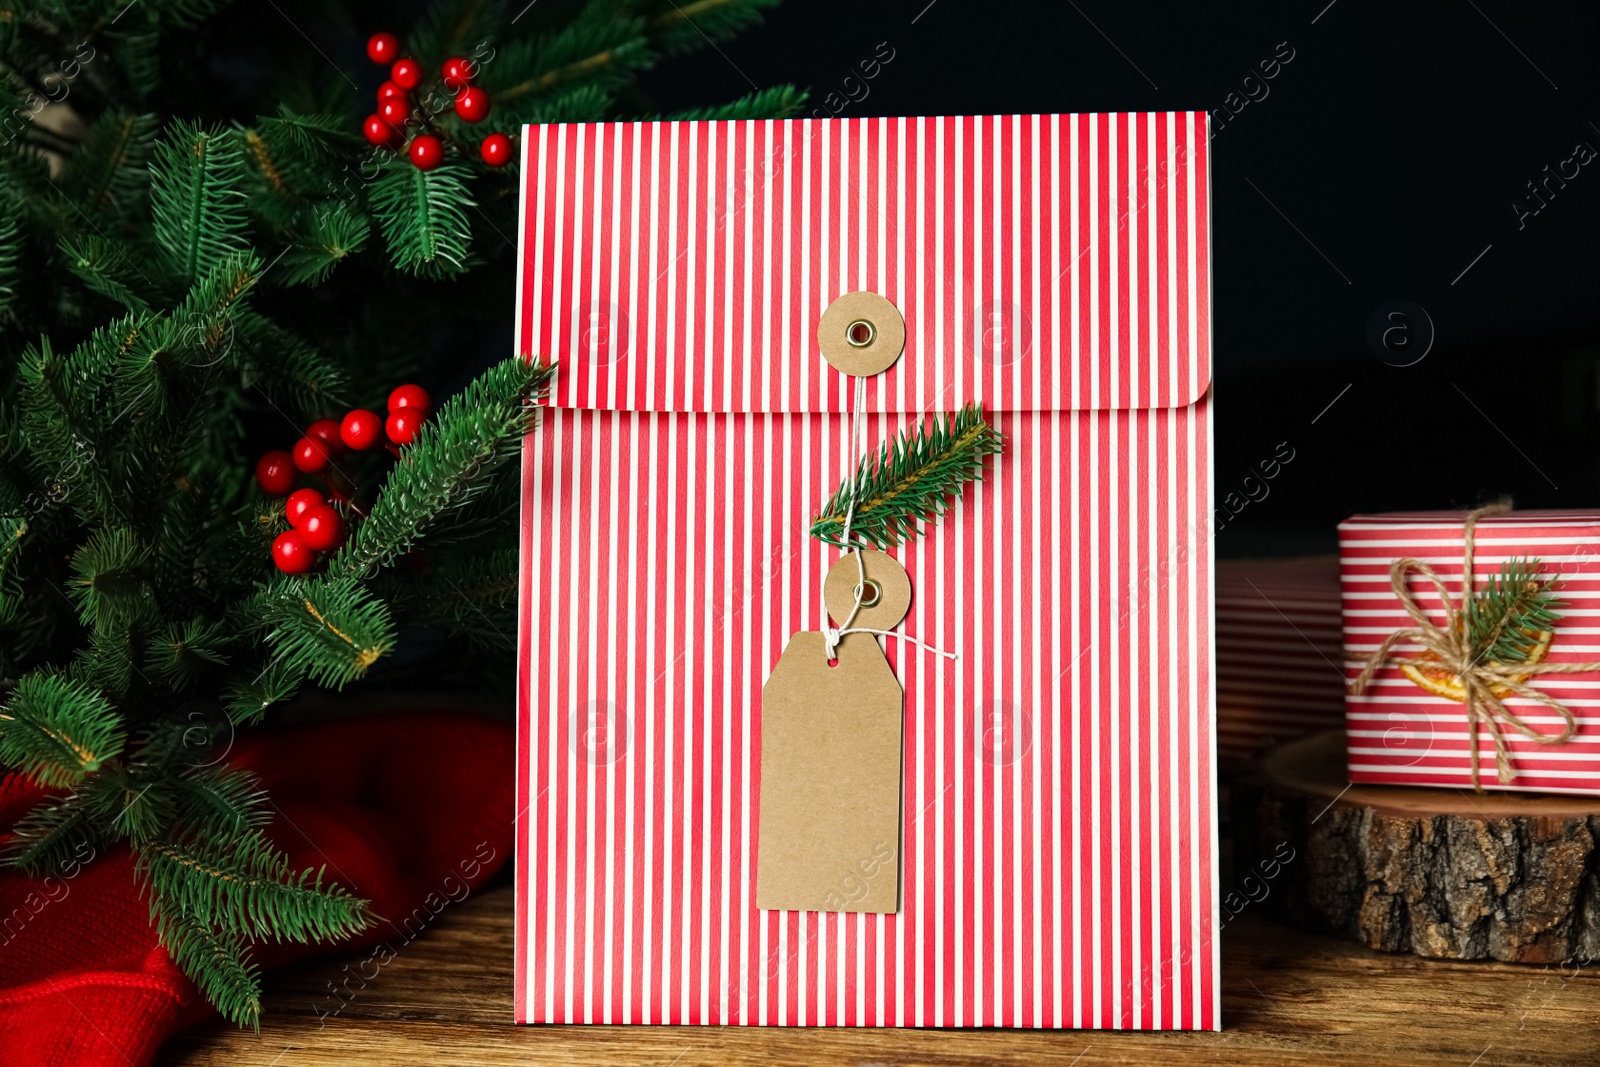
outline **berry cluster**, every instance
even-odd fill
[[[414,109],[411,94],[423,82],[423,67],[415,58],[397,57],[401,47],[395,35],[381,32],[370,37],[366,51],[374,63],[390,65],[389,76],[377,92],[378,110],[365,120],[363,134],[372,145],[397,149],[405,144],[407,127],[415,123],[429,131],[412,135],[407,152],[410,162],[421,170],[432,170],[444,161],[444,144],[431,122],[432,115],[426,105]],[[455,114],[468,123],[482,122],[490,112],[490,98],[486,91],[471,84],[477,73],[477,65],[470,60],[454,56],[443,63],[440,73],[445,86],[453,95]],[[480,144],[480,156],[488,166],[499,167],[511,162],[513,142],[507,134],[495,132],[485,137]]]
[[[358,514],[363,513],[342,489],[331,466],[345,450],[366,451],[381,442],[394,455],[415,439],[432,404],[428,392],[416,384],[403,384],[389,394],[387,420],[367,409],[350,410],[341,420],[326,418],[314,421],[290,451],[275,450],[262,454],[255,471],[260,488],[272,496],[286,496],[286,515],[292,528],[278,535],[272,547],[272,559],[281,572],[302,575],[316,566],[323,554],[337,550],[346,536],[345,522],[334,502],[342,503]],[[301,474],[321,475],[326,479],[327,496],[313,488],[294,488]]]

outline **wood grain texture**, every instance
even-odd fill
[[[1257,884],[1272,883],[1263,907],[1298,927],[1353,938],[1369,947],[1433,957],[1560,965],[1563,961],[1600,959],[1600,798],[1346,784],[1344,733],[1332,730],[1281,747],[1232,785],[1236,855],[1243,870],[1257,872]],[[1241,886],[1234,899],[1248,898],[1251,886]]]
[[[280,973],[268,981],[266,1020],[259,1035],[208,1022],[173,1041],[156,1062],[162,1067],[317,1067],[321,1065],[602,1065],[810,1067],[831,1064],[1277,1064],[1304,1065],[1405,1063],[1484,1067],[1497,1064],[1593,1064],[1600,1060],[1600,972],[1593,967],[1563,968],[1429,960],[1375,952],[1349,942],[1294,931],[1247,909],[1223,931],[1223,1033],[1163,1033],[1073,1031],[790,1029],[659,1027],[516,1027],[511,1021],[512,890],[504,885],[446,909],[431,928],[386,965],[339,1009],[326,984],[345,980],[370,954]]]

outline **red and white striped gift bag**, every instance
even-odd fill
[[[1219,561],[1216,574],[1217,722],[1220,770],[1238,768],[1267,749],[1302,736],[1343,726],[1345,713],[1339,558],[1331,556]]]
[[[561,361],[548,411],[524,447],[515,1015],[523,1022],[1194,1028],[1218,1026],[1210,522],[1208,151],[1205,115],[1189,113],[556,125],[525,129],[518,349]],[[916,591],[901,632],[961,654],[955,663],[891,641],[885,651],[905,691],[900,909],[891,915],[757,910],[761,686],[792,633],[822,627],[821,578],[836,555],[807,535],[810,516],[841,480],[853,383],[824,363],[815,338],[822,309],[850,290],[880,292],[904,314],[907,337],[901,360],[867,382],[868,441],[977,400],[1008,439],[990,474],[918,540],[895,551]]]
[[[1396,667],[1386,667],[1361,696],[1347,696],[1348,771],[1351,782],[1471,787],[1474,746],[1464,703],[1423,690]],[[1391,588],[1389,571],[1394,560],[1408,556],[1432,565],[1455,601],[1461,596],[1463,568],[1463,512],[1415,512],[1355,516],[1340,525],[1340,552],[1347,676],[1353,679],[1386,636],[1414,624]],[[1547,657],[1551,662],[1600,662],[1600,511],[1527,510],[1479,519],[1476,529],[1473,571],[1478,587],[1508,559],[1532,556],[1543,561],[1543,575],[1560,577],[1557,597],[1564,602]],[[1545,745],[1504,728],[1515,777],[1507,784],[1498,783],[1493,739],[1481,728],[1475,744],[1483,789],[1600,794],[1600,673],[1538,675],[1530,683],[1574,712],[1579,728],[1564,745]],[[1508,696],[1505,706],[1541,733],[1559,734],[1565,725],[1559,713],[1534,700]],[[1445,625],[1444,605],[1431,583],[1414,574],[1407,588],[1437,626]],[[1420,645],[1397,645],[1402,656],[1421,652]]]

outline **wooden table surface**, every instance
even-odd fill
[[[156,1062],[163,1067],[342,1065],[636,1065],[757,1064],[768,1067],[832,1064],[1094,1064],[1098,1063],[1335,1064],[1423,1063],[1473,1067],[1501,1064],[1600,1063],[1600,974],[1598,970],[1433,961],[1374,952],[1338,940],[1300,933],[1245,912],[1224,932],[1222,1033],[1149,1033],[1070,1031],[791,1029],[680,1027],[519,1027],[512,1024],[512,890],[503,885],[445,910],[433,928],[406,947],[336,1015],[320,1018],[333,1004],[326,984],[367,954],[275,974],[267,983],[266,1020],[259,1035],[210,1022],[175,1039]]]

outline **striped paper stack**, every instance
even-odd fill
[[[1423,690],[1395,666],[1383,669],[1363,695],[1347,697],[1348,772],[1352,782],[1472,787],[1473,746],[1464,704]],[[1340,525],[1340,553],[1347,676],[1353,679],[1386,636],[1413,623],[1389,585],[1391,565],[1397,558],[1412,557],[1433,566],[1453,600],[1461,595],[1463,567],[1463,512],[1418,512],[1355,516]],[[1533,556],[1543,561],[1543,577],[1559,576],[1560,616],[1547,658],[1552,662],[1600,662],[1600,511],[1527,511],[1484,518],[1477,524],[1473,571],[1478,587],[1508,559]],[[1497,782],[1494,745],[1486,730],[1479,733],[1476,745],[1482,788],[1521,791],[1600,794],[1600,673],[1540,675],[1530,683],[1569,708],[1577,718],[1578,733],[1564,745],[1544,745],[1505,728],[1515,777],[1507,785]],[[1558,734],[1565,724],[1558,713],[1533,700],[1510,696],[1504,704],[1542,734]],[[1444,625],[1444,605],[1431,583],[1414,575],[1407,588],[1436,625]],[[1419,645],[1401,644],[1397,649],[1406,656],[1422,651]]]
[[[1224,770],[1238,767],[1264,751],[1307,734],[1341,727],[1345,713],[1339,558],[1333,555],[1309,558],[1219,561],[1216,569],[1218,764]]]

